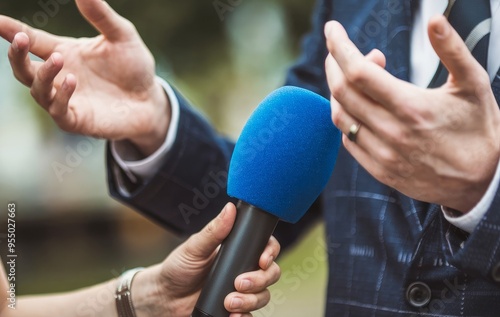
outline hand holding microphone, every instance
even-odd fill
[[[341,140],[340,132],[336,129],[331,120],[329,100],[304,89],[293,87],[284,87],[277,90],[265,99],[252,115],[237,142],[230,165],[228,179],[228,195],[239,199],[236,222],[231,232],[223,243],[191,317],[226,317],[230,314],[224,307],[224,298],[235,289],[233,284],[236,277],[244,272],[252,271],[258,268],[258,260],[279,220],[294,223],[300,219],[320,194],[328,181],[333,170]]]

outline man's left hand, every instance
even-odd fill
[[[354,143],[344,135],[344,146],[365,169],[378,180],[415,199],[438,204],[466,213],[478,203],[486,191],[494,175],[500,156],[500,112],[492,91],[488,74],[474,58],[460,37],[444,17],[440,16],[432,19],[429,24],[429,34],[433,47],[450,74],[447,83],[436,89],[424,89],[398,79],[384,70],[385,58],[381,52],[375,51],[365,57],[349,39],[343,27],[338,22],[329,22],[324,28],[330,53],[326,62],[327,77],[332,96],[332,118],[337,127],[347,135],[353,125],[361,125]]]

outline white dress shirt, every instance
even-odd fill
[[[434,75],[439,63],[439,58],[433,49],[428,37],[427,26],[429,20],[432,16],[444,13],[449,0],[423,0],[418,10],[415,14],[411,37],[411,82],[420,87],[427,87]],[[136,182],[137,178],[147,179],[153,176],[159,169],[165,157],[172,147],[176,138],[180,110],[178,100],[169,84],[163,80],[158,78],[165,90],[169,98],[172,111],[171,121],[165,142],[155,153],[144,159],[140,159],[133,147],[127,141],[112,142],[111,146],[112,154],[117,163],[127,174],[131,181]],[[494,177],[487,191],[479,203],[468,213],[460,217],[452,217],[443,209],[444,216],[452,224],[470,233],[475,229],[491,205],[500,181],[500,163]],[[500,0],[491,0],[492,24],[492,30],[490,38],[488,65],[488,72],[492,82],[500,67]],[[121,194],[127,196],[128,194],[124,186],[118,184]]]

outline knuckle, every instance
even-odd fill
[[[8,57],[11,62],[11,63],[16,59],[16,55],[11,47],[8,51]]]
[[[435,115],[432,109],[426,106],[422,106],[422,102],[418,101],[409,100],[400,103],[405,105],[397,110],[397,116],[406,122],[417,127],[424,126],[429,122],[435,119]],[[428,100],[427,104],[431,104],[436,101]],[[414,98],[414,100],[421,100],[418,98]]]
[[[333,112],[332,110],[332,120],[335,126],[341,129],[342,129],[343,125],[342,124],[344,120],[344,114],[342,110],[338,107],[337,111]]]
[[[337,125],[336,121],[338,121],[337,118],[340,106],[339,105],[336,99],[335,99],[332,95],[330,104],[331,110],[331,119],[334,124]]]
[[[271,236],[270,240],[272,247],[273,251],[273,255],[279,255],[279,254],[281,250],[281,246],[277,239],[273,236]]]
[[[48,65],[44,65],[44,67],[41,67],[37,74],[37,76],[40,82],[45,83],[46,83],[52,80],[50,69],[48,67]]]
[[[51,117],[56,121],[61,118],[62,114],[61,112],[56,105],[52,105],[48,108],[48,112]]]
[[[386,126],[382,128],[385,135],[387,139],[390,144],[398,145],[404,147],[408,145],[409,143],[409,136],[406,130],[404,130],[400,128],[392,128],[388,126]]]
[[[67,114],[71,113],[71,119],[63,120],[59,122],[58,123],[59,127],[63,130],[67,132],[76,132],[82,134],[91,134],[86,131],[86,129],[84,124],[81,119],[80,121],[78,112],[72,111],[69,106],[65,111],[66,115]]]
[[[244,296],[243,299],[244,305],[243,303],[242,310],[248,311],[251,311],[259,309],[265,306],[269,303],[271,298],[270,291],[267,289],[257,294],[247,294],[247,296]]]
[[[261,299],[256,295],[249,297],[248,308],[248,310],[254,310],[250,308],[255,308],[260,307],[260,303],[264,301],[264,298]]]
[[[327,76],[332,75],[336,75],[338,68],[337,63],[333,56],[329,53],[328,54],[325,60],[325,68],[327,71]]]
[[[39,95],[35,87],[33,85],[30,89],[30,94],[35,101],[40,104],[40,100]]]
[[[30,86],[32,82],[28,80],[23,76],[16,71],[14,69],[13,74],[16,80],[23,84],[27,86]]]
[[[17,81],[27,86],[29,86],[32,84],[32,80],[28,80],[29,76],[27,76],[26,71],[21,68],[20,68],[12,61],[11,60],[12,73]]]
[[[399,159],[399,157],[392,149],[381,147],[378,152],[379,160],[380,163],[384,166],[389,166],[387,167],[393,166],[398,163]]]
[[[272,282],[273,280],[272,284],[273,284],[278,281],[281,277],[281,269],[279,265],[275,263],[273,263],[272,267],[273,271],[273,275]]]
[[[370,170],[370,174],[376,179],[382,183],[384,183],[383,178],[384,180],[384,173],[380,170],[382,169],[375,169],[371,171]]]
[[[342,100],[346,93],[347,87],[347,83],[338,76],[336,79],[333,79],[330,86],[332,95],[338,100]]]
[[[418,101],[417,102],[418,98],[413,98],[414,101],[409,102],[407,107],[408,111],[408,115],[412,115],[413,118],[415,123],[423,123],[434,119],[435,115],[434,114],[433,108],[432,108],[428,106],[422,106],[422,103]],[[431,105],[433,101],[428,101],[430,102],[426,102],[427,105]]]
[[[122,21],[123,23],[124,29],[128,30],[130,32],[134,33],[138,33],[137,30],[136,26],[131,21],[127,19],[122,17]]]
[[[417,125],[422,127],[426,126],[428,122],[432,122],[435,118],[434,112],[429,108],[422,108],[422,107],[416,111],[415,112],[415,121],[414,121]]]
[[[332,61],[332,57],[329,53],[325,59],[325,68],[327,71],[327,77],[328,75],[328,74],[332,64],[331,65]]]
[[[205,231],[206,235],[210,236],[211,237],[215,235],[216,231],[216,227],[215,221],[217,221],[219,220],[217,219],[214,221],[212,221],[206,226]]]
[[[365,72],[361,64],[357,63],[352,65],[347,69],[347,76],[351,82],[362,83],[366,80]]]
[[[381,177],[380,181],[384,184],[389,185],[387,186],[394,187],[396,185],[396,181],[395,177],[391,174],[390,173],[386,173]]]
[[[466,58],[470,57],[471,53],[470,52],[465,45],[462,40],[458,40],[454,41],[449,39],[448,44],[444,46],[444,52],[447,56],[449,58],[457,61],[461,61],[465,58]],[[457,35],[457,40],[458,38],[458,33]]]
[[[375,179],[376,179],[380,182],[386,185],[391,185],[394,183],[394,179],[389,172],[380,168],[376,169],[376,170],[371,172],[371,173]]]
[[[413,173],[414,175],[414,170],[415,170],[412,163],[404,162],[402,162],[398,164],[397,169],[397,175],[403,178],[407,178],[412,177]]]
[[[476,76],[477,83],[476,88],[476,90],[482,91],[484,90],[489,91],[491,87],[490,79],[489,75],[485,70],[481,68],[481,69]]]
[[[254,287],[255,290],[261,290],[271,285],[270,277],[268,277],[265,275],[258,275],[253,279]]]
[[[261,300],[258,302],[260,302],[259,304],[260,308],[262,306],[268,305],[266,304],[269,303],[271,297],[270,293],[271,292],[267,289],[263,291]]]
[[[259,306],[259,299],[257,295],[258,294],[246,294],[246,296],[243,296],[241,299],[243,300],[243,304],[241,308],[243,310],[247,311],[251,311],[257,309]]]
[[[56,107],[52,106],[50,108],[49,106],[47,110],[49,114],[52,118],[56,118],[60,115],[59,114],[57,110]]]

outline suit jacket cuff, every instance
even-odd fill
[[[138,179],[135,184],[117,163],[111,152],[111,147],[109,143],[107,149],[107,176],[110,195],[172,231],[181,234],[191,234],[198,231],[215,216],[230,199],[226,194],[224,177],[227,177],[227,167],[234,143],[220,136],[216,132],[204,118],[190,106],[188,101],[174,89],[176,95],[179,102],[179,120],[176,137],[172,147],[162,160],[158,170],[154,172],[152,177],[145,179]],[[208,196],[204,193],[208,187],[210,191],[214,184],[218,184],[217,192],[209,191]]]
[[[111,153],[114,159],[132,183],[136,183],[140,180],[142,181],[151,178],[159,170],[167,155],[172,148],[176,138],[179,122],[179,101],[172,87],[164,79],[157,78],[164,89],[169,99],[171,108],[171,120],[165,141],[157,151],[148,157],[142,158],[140,154],[133,145],[128,141],[115,141],[111,142]],[[125,196],[129,195],[124,184],[119,182],[117,185],[121,194]]]
[[[469,234],[450,224],[443,218],[443,229],[441,238],[443,242],[443,246],[449,261],[452,265],[466,272],[472,276],[480,276],[500,286],[500,192],[498,188],[494,194],[492,201],[487,210],[471,234]]]

